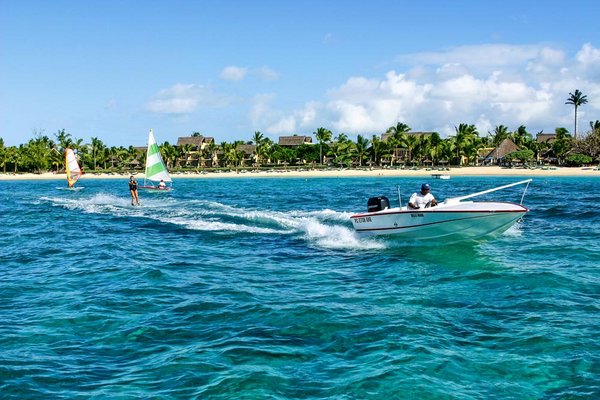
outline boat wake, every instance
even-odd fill
[[[359,238],[350,225],[349,214],[327,209],[315,211],[303,211],[299,210],[283,211],[260,210],[226,205],[218,202],[199,200],[182,200],[171,198],[144,199],[141,207],[131,206],[130,199],[101,193],[88,197],[71,198],[67,197],[43,197],[39,200],[70,210],[78,210],[82,212],[128,218],[144,218],[193,230],[210,232],[216,234],[241,234],[290,235],[299,237],[316,247],[336,250],[351,249],[381,249],[386,247],[385,242],[380,240]]]

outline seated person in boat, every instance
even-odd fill
[[[429,184],[422,184],[420,192],[415,192],[410,198],[408,204],[408,209],[419,209],[437,205],[437,202],[435,198],[430,192],[430,188]]]
[[[164,189],[166,185],[165,184],[164,180],[161,179],[158,185],[158,186],[160,189]]]

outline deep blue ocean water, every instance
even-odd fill
[[[408,246],[382,239],[360,239],[353,233],[349,215],[366,209],[367,197],[386,194],[397,205],[396,184],[401,186],[403,201],[422,184],[424,178],[280,178],[176,179],[172,194],[141,194],[142,207],[131,207],[126,176],[120,180],[81,179],[82,191],[63,191],[64,181],[5,181],[0,196],[0,399],[436,399],[543,399],[600,398],[600,178],[548,177],[533,179],[523,203],[531,209],[522,223],[495,240],[477,244]],[[428,180],[438,200],[518,181],[524,177],[453,177],[449,181]],[[490,195],[486,198],[519,202],[523,186]]]

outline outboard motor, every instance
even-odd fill
[[[370,198],[368,200],[368,212],[372,212],[384,210],[390,208],[390,204],[388,198],[384,196],[378,196],[380,197],[376,197]]]

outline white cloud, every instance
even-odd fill
[[[182,114],[191,113],[202,107],[222,107],[227,105],[229,101],[225,96],[213,93],[211,90],[201,85],[191,84],[181,84],[179,83],[169,88],[160,90],[145,106],[150,112],[164,114]]]
[[[225,80],[234,81],[239,81],[245,78],[248,72],[247,68],[240,67],[234,66],[226,66],[222,71],[220,75],[221,79]]]
[[[273,81],[277,80],[280,76],[278,72],[266,66],[263,66],[258,68],[250,69],[242,67],[234,66],[228,66],[223,69],[220,74],[220,78],[224,80],[233,81],[240,81],[244,80],[247,76],[254,76],[266,81]]]
[[[596,65],[600,64],[600,50],[595,48],[587,42],[577,54],[576,57],[577,61],[583,64],[587,65],[589,64]]]
[[[322,102],[308,102],[302,109],[285,112],[270,106],[268,115],[275,121],[266,125],[280,133],[302,133],[291,131],[301,129],[311,132],[320,125],[349,134],[381,133],[397,122],[405,122],[415,130],[434,130],[446,135],[454,133],[454,127],[461,123],[476,124],[482,136],[499,124],[507,125],[512,130],[523,124],[533,133],[553,130],[560,125],[571,129],[573,110],[565,104],[568,94],[577,88],[588,95],[589,103],[580,108],[580,127],[586,117],[600,114],[600,50],[587,43],[571,58],[562,50],[545,44],[523,46],[499,45],[465,46],[438,53],[431,52],[401,56],[397,60],[409,65],[407,70],[391,70],[382,77],[353,76],[326,93],[327,99]],[[310,109],[310,119],[305,117]]]
[[[262,67],[257,69],[256,72],[257,75],[264,80],[271,81],[273,81],[279,79],[279,75],[276,71],[265,66]]]

